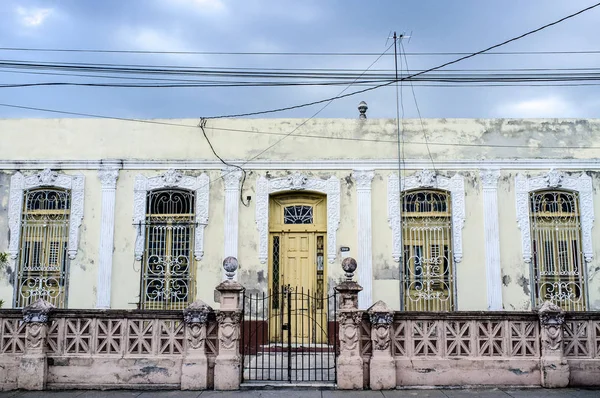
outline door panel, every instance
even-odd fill
[[[302,293],[307,293],[314,284],[314,265],[312,260],[314,257],[314,234],[310,233],[290,233],[284,235],[285,259],[283,269],[283,280],[284,286],[289,286],[293,289],[290,298],[291,302],[285,307],[290,309],[290,323],[292,343],[309,342],[309,336],[310,314],[309,302]],[[287,342],[287,334],[284,334],[284,342]]]

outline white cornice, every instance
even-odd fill
[[[222,170],[223,164],[218,160],[107,160],[0,160],[0,170],[37,170],[49,168],[57,170],[96,170],[108,165],[125,170],[161,170],[173,168],[180,170]],[[452,170],[475,170],[486,169],[525,170],[540,169],[585,170],[600,171],[600,159],[504,159],[476,160],[472,159],[439,161],[435,162],[435,169]],[[336,159],[336,160],[260,161],[254,161],[246,165],[246,169],[259,170],[351,170],[355,169],[388,170],[396,170],[398,166],[396,159],[364,159],[360,160]],[[431,168],[431,161],[424,159],[420,160],[408,159],[405,163],[405,169],[420,170],[426,168]],[[229,163],[242,165],[244,161],[229,161]]]

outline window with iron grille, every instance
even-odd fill
[[[454,311],[454,280],[452,246],[452,228],[450,194],[444,191],[432,190],[417,190],[402,193],[402,230],[403,252],[403,301],[405,310],[424,311]]]
[[[183,309],[192,301],[195,289],[193,276],[194,272],[193,252],[195,224],[194,204],[195,196],[191,191],[170,189],[148,191],[146,201],[146,209],[145,248],[143,258],[143,268],[140,307],[144,309]]]
[[[544,301],[550,301],[568,311],[586,310],[585,287],[583,271],[584,257],[582,249],[579,204],[579,198],[576,192],[556,190],[530,192],[530,208],[532,251],[532,270],[534,289],[534,298],[536,306],[542,305]]]
[[[57,188],[33,189],[24,191],[24,202],[21,218],[21,227],[17,277],[17,286],[15,298],[15,307],[25,307],[40,298],[45,300],[60,308],[66,306],[68,263],[67,247],[69,232],[69,219],[71,207],[71,196],[69,190]]]

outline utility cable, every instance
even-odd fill
[[[530,31],[479,51],[472,53],[442,64],[438,66],[427,69],[400,79],[405,80],[413,78],[432,71],[437,70],[473,57],[518,40],[560,23],[599,6],[600,2],[568,15],[557,20]],[[209,117],[210,119],[225,118],[229,118],[260,115],[285,111],[315,105],[317,104],[330,102],[335,100],[352,96],[370,91],[393,84],[393,82],[389,82],[380,85],[325,99],[304,104],[281,108],[263,111],[246,113],[234,115],[222,115]]]
[[[140,50],[80,49],[40,48],[13,47],[0,47],[0,51],[31,52],[54,52],[77,53],[141,54],[163,54],[186,55],[216,55],[239,56],[254,56],[258,55],[265,56],[324,56],[328,57],[335,56],[378,56],[377,52],[237,52],[215,51],[162,51]],[[522,51],[500,52],[490,52],[485,55],[553,55],[576,54],[600,54],[600,50],[563,50],[561,51]],[[466,55],[470,53],[462,52],[407,52],[405,56],[449,56]]]
[[[306,124],[309,121],[314,118],[319,114],[333,102],[333,99],[324,104],[319,110],[314,113],[293,129],[288,133],[274,143],[263,150],[256,155],[247,160],[240,165],[243,166],[254,160],[255,160],[274,147],[290,136],[296,131]],[[365,73],[381,59],[384,55],[391,47],[391,45],[383,52],[367,67],[363,73]],[[339,95],[341,95],[352,86],[354,82],[352,82],[345,88],[341,91]],[[229,173],[224,173],[220,178],[224,177]],[[356,82],[360,77],[360,76],[355,79]],[[395,42],[393,45],[395,46]]]
[[[243,195],[244,185],[247,177],[247,173],[245,169],[237,165],[232,164],[227,162],[217,153],[207,135],[205,131],[206,119],[201,118],[198,126],[201,130],[209,146],[213,153],[223,164],[232,168],[237,168],[243,173],[240,188],[240,201],[245,207],[249,207],[250,205],[249,201],[244,203]]]
[[[432,167],[437,175],[437,170],[435,164],[429,145],[428,138],[424,125],[415,92],[412,80],[408,80],[411,88],[412,94],[419,119],[421,128],[425,142],[426,147],[429,157],[431,161]],[[407,73],[410,73],[408,62],[406,57],[404,57],[405,64]],[[402,55],[404,52],[404,47],[402,41],[400,41],[401,57],[402,62]]]

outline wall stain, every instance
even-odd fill
[[[529,279],[522,275],[517,280],[517,284],[522,287],[523,291],[525,295],[530,296]]]
[[[512,281],[511,277],[508,275],[504,275],[502,279],[503,283],[504,286],[508,286]]]

